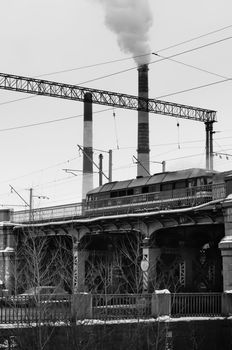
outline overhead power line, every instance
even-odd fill
[[[224,38],[215,41],[213,42],[207,43],[203,45],[193,48],[174,54],[166,58],[162,58],[158,60],[152,61],[148,64],[150,65],[153,64],[158,63],[167,59],[175,57],[192,52],[204,48],[232,39],[232,36]],[[90,80],[84,81],[80,83],[77,84],[80,85],[81,85],[103,79],[110,77],[127,72],[134,70],[138,68],[139,67],[135,66],[130,68],[115,72],[102,76],[94,78]],[[154,52],[153,54],[159,56],[158,53]]]
[[[188,64],[184,62],[161,55],[158,54],[158,56],[169,61],[180,64],[181,65],[203,72],[211,75],[225,79],[232,79],[230,78],[229,78],[223,75],[216,73],[213,72],[202,68],[200,68],[194,65]]]
[[[195,157],[204,155],[204,153],[200,153],[196,154],[190,155],[174,158],[170,159],[165,160],[167,161],[170,161],[182,159],[187,158]]]
[[[151,60],[150,65],[156,63],[158,63],[164,60],[172,58],[188,53],[193,52],[200,49],[223,42],[232,38],[232,36],[224,38],[223,38],[219,40],[209,43],[190,49],[172,55],[166,58],[162,58],[158,60],[152,61]],[[130,68],[115,72],[102,76],[94,78],[93,79],[78,83],[78,85],[82,85],[88,83],[98,80],[104,79],[110,77],[117,75],[137,69],[137,66],[135,66]],[[0,103],[0,105],[2,105],[20,101],[21,100],[30,99],[28,98],[38,97],[36,96],[28,96],[30,97],[26,97],[9,101],[4,102]],[[158,52],[164,51],[164,49],[162,50],[157,51],[157,53],[152,53],[158,56]]]
[[[179,43],[171,45],[167,47],[160,49],[156,51],[157,53],[161,52],[177,47],[191,42],[202,38],[219,32],[227,29],[232,27],[232,24],[230,24],[230,25],[222,27],[216,30],[211,31],[192,38],[190,39],[188,39]]]
[[[30,127],[41,126],[39,125],[49,124],[57,122],[65,121],[66,120],[78,118],[83,117],[83,114],[78,114],[80,115],[75,115],[73,116],[56,119],[51,120],[47,121],[34,123],[30,124],[13,127],[8,128],[0,129],[0,132],[4,132],[9,131],[26,128]],[[108,111],[114,109],[112,108],[108,108],[106,109],[94,112],[92,113],[96,114]]]
[[[158,54],[155,54],[158,56],[162,58],[163,59],[171,61],[185,66],[211,75],[223,78],[224,79],[218,80],[218,81],[205,84],[183,90],[181,90],[171,93],[163,95],[157,97],[157,99],[161,98],[165,98],[171,96],[195,90],[211,86],[226,82],[231,81],[232,79],[232,78],[226,77],[223,75],[218,74],[201,68],[197,67],[193,65],[187,64],[183,62],[173,59],[169,57],[162,56]]]
[[[207,87],[215,85],[222,83],[227,82],[231,80],[231,78],[227,79],[225,79],[218,81],[206,84],[200,85],[190,88],[183,90],[178,91],[171,93],[163,95],[157,97],[157,99],[164,98],[172,96],[179,94],[180,94],[192,91]]]
[[[227,41],[232,39],[232,36],[231,36],[224,38],[208,43],[201,45],[197,47],[185,50],[175,54],[173,54],[167,57],[162,58],[159,60],[153,61],[150,63],[157,63],[167,59],[173,58],[187,53],[193,52],[197,50],[211,46],[217,44]],[[153,52],[153,54],[159,56],[158,52]]]
[[[104,65],[106,65],[114,63],[121,62],[138,58],[148,56],[152,54],[152,52],[150,52],[142,55],[138,55],[125,58],[121,58],[113,60],[111,60],[95,63],[96,64],[85,65],[73,68],[56,71],[48,73],[45,73],[34,77],[40,77],[58,74],[70,72],[74,71],[79,70],[96,67]],[[172,45],[156,50],[157,53],[165,51],[191,42],[202,38],[219,32],[223,31],[232,27],[232,24],[225,26],[217,29],[200,35]]]
[[[18,177],[12,178],[9,180],[0,181],[0,183],[5,183],[11,181],[15,181],[19,179],[23,178],[36,173],[42,172],[49,169],[57,167],[70,162],[79,158],[80,158],[79,156],[77,157],[75,157],[65,161],[58,163],[55,164],[48,167],[33,171],[29,173],[22,175]]]

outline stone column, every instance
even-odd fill
[[[155,290],[156,278],[156,267],[157,261],[161,253],[161,252],[160,248],[156,247],[151,247],[148,238],[145,238],[143,242],[143,258],[141,262],[141,268],[143,272],[143,292],[152,292]]]
[[[3,255],[4,265],[5,269],[4,274],[4,281],[5,289],[8,290],[9,294],[11,294],[14,289],[14,277],[15,279],[14,272],[14,267],[15,249],[13,248],[8,247],[4,250]]]
[[[7,289],[10,294],[14,288],[13,281],[14,283],[14,269],[15,247],[15,239],[13,231],[14,225],[9,222],[10,218],[10,210],[0,210],[0,290],[1,288],[0,294],[2,293],[2,289]]]
[[[232,290],[232,236],[227,236],[223,238],[219,244],[219,248],[221,249],[222,258],[223,272],[223,291],[228,291]]]
[[[232,190],[232,178],[231,176],[226,179],[226,191],[227,199],[223,204],[224,223],[225,231],[225,237],[221,240],[219,244],[219,249],[220,247],[222,257],[223,279],[223,290],[226,291],[232,290],[232,197],[230,193]]]
[[[170,290],[165,289],[163,290],[155,290],[152,295],[151,306],[151,312],[152,316],[158,318],[156,317],[165,316],[170,316],[171,314],[171,295],[169,291]]]
[[[79,243],[75,243],[73,247],[73,293],[85,292],[86,291],[85,280],[85,263],[88,257],[88,251],[84,250],[80,250]]]

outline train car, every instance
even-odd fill
[[[219,197],[218,188],[222,188],[223,176],[219,172],[198,168],[192,168],[184,170],[160,173],[145,177],[138,177],[134,179],[107,183],[88,192],[86,199],[86,207],[85,211],[87,215],[125,213],[147,210],[164,210],[178,208],[190,207],[209,202]],[[213,182],[217,183],[216,190]]]

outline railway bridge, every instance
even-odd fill
[[[37,239],[37,248],[43,240],[48,239],[49,243],[45,246],[48,252],[40,257],[47,266],[56,271],[56,278],[62,278],[76,291],[84,292],[131,293],[142,291],[146,292],[166,288],[172,291],[201,292],[218,292],[232,289],[232,177],[228,177],[225,183],[225,191],[222,198],[190,207],[160,210],[147,210],[146,204],[139,210],[130,209],[125,212],[120,207],[112,213],[85,214],[84,203],[78,203],[67,205],[16,212],[5,210],[0,211],[1,230],[0,241],[0,278],[5,288],[13,292],[18,278],[15,274],[16,269],[15,264],[19,263],[20,268],[26,265],[30,244],[22,238],[29,236]],[[59,240],[59,248],[63,249],[62,253],[57,255],[57,240]],[[67,270],[61,270],[67,262]],[[56,256],[52,264],[49,262]],[[62,271],[62,277],[57,274]],[[42,245],[40,250],[46,249]],[[22,251],[24,249],[24,255],[20,255]]]

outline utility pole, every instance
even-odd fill
[[[25,204],[27,207],[31,207],[30,206],[24,198],[17,192],[13,186],[9,184],[10,188],[11,188],[11,192],[15,192],[18,196]]]
[[[146,169],[140,161],[133,155],[133,157],[136,161],[137,164],[140,164],[140,167],[144,169],[143,170],[148,174],[146,175],[150,176],[150,172]]]
[[[213,121],[207,121],[206,123],[205,121],[206,139],[206,169],[211,170],[213,170],[213,133],[214,135],[213,126]]]
[[[30,195],[29,198],[30,198],[29,201],[29,221],[33,220],[32,219],[33,202],[33,190],[31,187],[29,190]]]
[[[163,161],[161,162],[162,166],[162,172],[165,172],[166,170],[166,161]]]
[[[88,155],[87,153],[86,155],[84,148],[79,145],[76,145],[80,148],[78,149],[81,150],[90,161],[90,159]],[[99,171],[99,166],[92,160],[91,161],[95,166],[95,168],[96,166]],[[108,178],[102,170],[102,172],[103,176],[108,180],[110,180]]]
[[[103,162],[103,155],[101,154],[99,154],[99,186],[102,186],[102,174],[103,168],[102,170]]]
[[[30,188],[29,191],[30,195],[29,196],[29,220],[32,221],[33,219],[33,198],[36,197],[40,199],[42,198],[43,199],[49,199],[49,197],[42,195],[33,195],[33,188]]]
[[[99,186],[101,186],[103,182],[102,178],[102,174],[109,182],[112,182],[112,150],[106,151],[97,149],[97,151],[108,153],[109,158],[109,162],[108,177],[103,171],[103,157],[102,152],[99,156],[99,165],[96,164],[93,160],[85,151],[84,147],[77,145],[79,148],[79,149],[92,164],[98,169],[99,179]],[[78,176],[77,175],[75,172],[83,172],[82,170],[72,169],[61,169],[68,173],[70,173],[74,175],[74,176]],[[92,173],[97,173],[94,171],[92,171]]]
[[[109,179],[109,182],[112,182],[112,150],[109,150],[108,154],[109,152],[109,177],[108,175]]]

